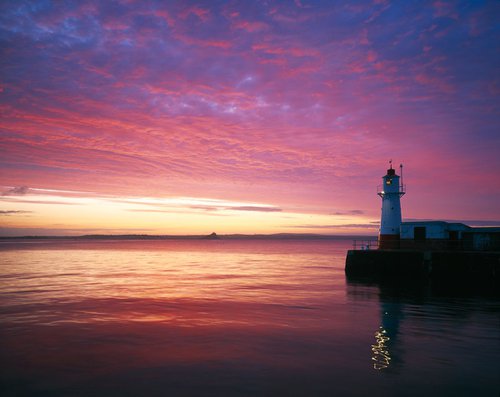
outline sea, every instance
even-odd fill
[[[470,285],[437,285],[423,281],[347,279],[344,272],[346,252],[353,243],[347,239],[230,239],[208,240],[33,239],[0,241],[0,396],[405,396],[500,396],[500,298],[497,290]]]

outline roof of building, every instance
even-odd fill
[[[450,226],[470,228],[471,227],[467,225],[462,223],[456,222],[437,221],[427,220],[423,220],[421,221],[408,221],[402,222],[402,225],[439,225],[446,226],[444,225]]]
[[[470,231],[476,233],[482,232],[487,233],[500,233],[500,227],[472,227]]]
[[[488,233],[500,233],[500,227],[472,227],[460,222],[453,222],[426,220],[420,221],[412,221],[402,222],[401,226],[427,226],[438,225],[443,227],[452,228],[464,228],[466,232],[481,233],[479,232]]]

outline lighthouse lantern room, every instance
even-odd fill
[[[405,194],[405,188],[402,182],[402,178],[403,164],[400,165],[400,173],[401,177],[397,175],[392,166],[392,159],[389,163],[390,167],[387,171],[386,175],[382,177],[383,183],[378,189],[378,195],[382,198],[381,221],[380,225],[379,244],[379,249],[394,249],[399,248],[400,232],[401,224],[402,220],[400,198]]]

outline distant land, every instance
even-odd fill
[[[36,239],[51,240],[130,240],[172,240],[179,239],[202,240],[247,240],[254,239],[261,240],[306,239],[339,240],[362,239],[369,239],[378,237],[374,235],[331,235],[317,234],[299,233],[255,234],[235,234],[219,235],[213,233],[208,235],[160,235],[138,234],[95,234],[76,236],[38,236],[34,235],[10,237],[2,236],[0,240],[32,240]]]

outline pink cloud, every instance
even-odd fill
[[[237,29],[242,29],[248,32],[254,33],[255,32],[261,32],[269,29],[269,25],[265,23],[261,22],[256,22],[240,20],[233,23],[234,28]]]
[[[455,9],[454,4],[453,2],[441,1],[434,1],[433,5],[435,12],[434,10],[434,15],[437,17],[447,17],[455,19],[459,18],[458,14]]]
[[[321,53],[317,50],[309,48],[289,47],[281,47],[267,43],[261,43],[252,45],[252,50],[268,54],[275,55],[279,55],[297,57],[319,57]]]
[[[369,50],[367,56],[367,61],[369,62],[373,62],[377,60],[377,56],[378,57],[376,52],[372,50]]]
[[[452,93],[456,91],[453,86],[445,81],[441,78],[436,76],[430,76],[422,73],[415,75],[415,79],[418,83],[432,87],[442,92],[448,93]]]
[[[190,15],[194,15],[199,19],[204,22],[208,21],[210,19],[211,15],[211,11],[205,8],[204,8],[197,6],[191,6],[191,7],[184,9],[179,15],[180,17],[184,19],[186,18]]]

